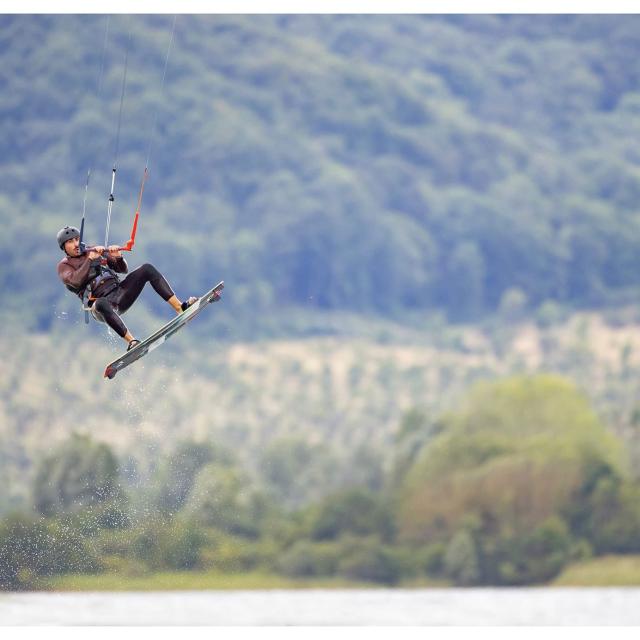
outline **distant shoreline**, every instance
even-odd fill
[[[77,591],[132,591],[237,590],[315,589],[377,589],[450,588],[454,586],[448,582],[425,579],[406,581],[393,585],[351,581],[339,578],[290,578],[276,574],[260,573],[230,574],[226,572],[166,572],[135,576],[125,576],[113,573],[97,574],[71,574],[50,579],[43,585],[44,590],[72,592]],[[551,583],[540,585],[523,585],[527,587],[640,587],[640,555],[611,555],[589,559],[570,565]]]
[[[48,580],[44,589],[55,591],[154,591],[177,590],[234,590],[307,589],[383,588],[388,585],[372,583],[364,583],[337,578],[326,577],[322,578],[290,578],[276,574],[260,573],[222,573],[215,571],[186,571],[182,572],[164,572],[138,576],[125,576],[113,573],[95,574],[71,574]]]

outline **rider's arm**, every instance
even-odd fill
[[[90,278],[89,277],[91,268],[100,264],[100,258],[96,260],[86,259],[79,268],[75,269],[67,262],[62,262],[58,264],[58,274],[63,283],[77,289],[82,288]]]
[[[107,258],[108,266],[114,271],[118,273],[128,273],[128,266],[126,260],[121,256],[115,257],[107,254]]]

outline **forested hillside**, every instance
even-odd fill
[[[65,223],[79,224],[86,171],[93,168],[88,200],[88,239],[102,242],[127,39],[131,33],[112,233],[114,240],[127,238],[156,108],[157,125],[134,264],[149,259],[166,271],[182,295],[198,292],[220,277],[228,282],[227,308],[238,317],[288,306],[395,315],[438,308],[454,320],[474,320],[515,296],[531,311],[550,299],[573,306],[593,306],[633,300],[639,286],[640,236],[638,209],[640,158],[636,141],[640,127],[638,16],[179,16],[163,94],[160,81],[173,18],[169,16],[111,17],[102,60],[106,16],[4,16],[0,18],[0,196],[3,315],[28,307],[31,313],[19,315],[27,327],[48,329],[59,311],[76,307],[57,281],[55,231]]]

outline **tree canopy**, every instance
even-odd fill
[[[480,384],[461,409],[445,418],[443,432],[427,444],[405,479],[401,529],[405,537],[418,540],[433,540],[452,534],[471,514],[498,532],[506,525],[511,533],[523,533],[540,524],[569,504],[579,490],[596,470],[605,468],[614,473],[622,473],[622,458],[617,443],[600,422],[586,399],[568,382],[553,376],[538,376]]]
[[[0,239],[5,264],[0,281],[13,309],[21,307],[27,295],[42,301],[32,325],[43,329],[51,324],[52,310],[67,294],[56,281],[54,233],[61,225],[79,222],[86,171],[93,167],[88,203],[87,239],[102,241],[127,36],[131,35],[112,237],[127,239],[155,110],[157,127],[136,257],[169,269],[175,287],[201,290],[221,276],[233,284],[229,304],[261,309],[287,305],[384,313],[441,308],[455,319],[472,319],[498,307],[505,291],[520,290],[529,308],[551,300],[577,305],[601,305],[638,291],[640,240],[637,211],[640,176],[635,140],[640,124],[637,59],[636,16],[179,16],[163,95],[159,86],[172,19],[166,16],[116,16],[111,19],[101,80],[105,16],[4,16],[0,18],[3,92],[0,101],[0,214],[9,226]],[[378,296],[381,281],[385,286],[384,304]]]

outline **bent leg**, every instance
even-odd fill
[[[116,303],[121,314],[128,310],[139,296],[147,282],[151,283],[152,287],[165,301],[169,301],[175,295],[168,282],[156,268],[152,264],[146,263],[131,272],[120,284],[119,294]]]
[[[116,312],[112,303],[106,298],[100,298],[94,302],[92,310],[95,319],[104,322],[121,337],[126,339],[128,331],[126,327],[119,316]]]

